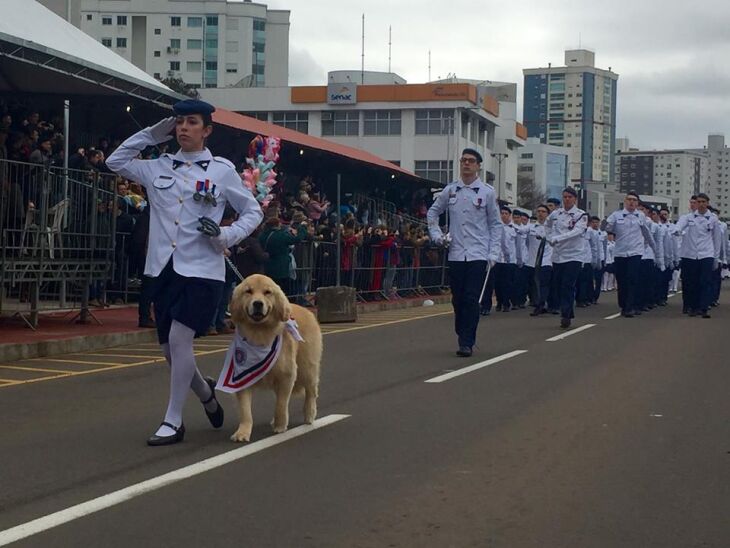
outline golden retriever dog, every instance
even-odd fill
[[[249,442],[253,424],[251,406],[253,389],[266,389],[275,391],[276,403],[274,418],[271,423],[275,434],[287,431],[289,420],[289,402],[291,396],[304,394],[304,421],[310,425],[316,418],[322,348],[322,333],[315,317],[308,309],[290,303],[281,289],[270,277],[256,274],[248,277],[235,288],[230,306],[231,317],[240,334],[252,344],[270,346],[278,334],[283,336],[281,353],[270,371],[253,386],[236,393],[239,406],[239,426],[230,439],[236,442]],[[298,342],[285,328],[286,320],[295,319],[304,342]]]

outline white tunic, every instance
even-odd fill
[[[175,156],[166,154],[155,160],[136,159],[141,150],[156,143],[147,128],[126,139],[105,162],[111,170],[145,187],[150,205],[150,226],[145,275],[155,277],[159,275],[172,257],[174,269],[179,275],[225,281],[224,257],[221,250],[237,243],[251,234],[263,219],[261,208],[249,190],[245,188],[239,175],[228,160],[212,156],[208,149],[193,153],[178,152]],[[217,243],[197,230],[199,217],[206,216],[218,224],[222,219],[226,202],[240,214],[239,219],[227,227],[222,227]],[[195,200],[194,196],[202,186],[215,196],[216,205],[203,199]],[[219,251],[213,246],[218,243]]]

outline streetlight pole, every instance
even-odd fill
[[[498,162],[498,169],[497,192],[498,198],[503,198],[502,193],[502,164],[503,160],[509,156],[508,153],[503,153],[491,153],[491,157],[496,158]]]

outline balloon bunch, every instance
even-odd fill
[[[245,186],[249,189],[263,208],[267,207],[273,198],[272,189],[276,183],[277,173],[273,170],[279,159],[280,139],[276,137],[270,137],[264,138],[258,134],[250,143],[246,162],[247,166],[241,175]]]

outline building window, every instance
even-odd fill
[[[162,79],[161,78],[161,77],[160,73],[154,73],[153,77],[158,80]]]
[[[102,25],[112,25],[112,17],[102,17]]]
[[[438,160],[434,161],[428,160],[430,161],[415,161],[415,173],[416,175],[429,180],[446,184],[452,181],[453,173],[453,161]]]
[[[127,46],[127,38],[117,38],[116,41],[116,47],[119,48],[126,48]]]
[[[159,51],[154,51],[154,57],[156,57],[156,58],[161,56],[161,52]]]
[[[258,42],[254,42],[253,45],[253,49],[254,53],[264,53],[265,51],[265,43]]]
[[[454,125],[454,112],[450,109],[431,109],[427,110],[416,110],[416,122],[415,133],[418,135],[443,135],[453,133]]]
[[[89,21],[93,20],[92,19],[92,14],[87,14],[86,16],[86,20]]]
[[[322,135],[327,136],[355,136],[359,135],[359,111],[327,111],[322,113]]]
[[[117,16],[117,25],[122,26],[126,26],[127,24],[127,16],[124,16],[121,15]]]
[[[364,135],[401,135],[401,110],[377,110],[375,111],[364,111],[364,124],[363,131]]]
[[[172,61],[170,62],[169,63],[171,72],[172,71],[179,71],[180,69],[180,62],[178,61]]]
[[[202,48],[202,40],[198,39],[188,39],[187,42],[187,49],[192,50],[201,50]]]
[[[241,114],[259,120],[264,121],[268,121],[268,112],[241,112]]]
[[[186,64],[186,68],[187,72],[200,72],[202,69],[202,62],[198,61],[188,61]]]
[[[265,31],[266,29],[266,24],[265,20],[257,19],[255,19],[253,23],[253,30],[256,31]]]
[[[522,153],[520,157],[523,159],[530,159],[534,157],[533,153]]]
[[[188,17],[187,20],[187,24],[188,28],[201,28],[202,26],[202,17]]]
[[[272,122],[277,125],[303,133],[308,133],[308,112],[275,112],[273,116]]]
[[[218,26],[218,16],[207,16],[206,19],[206,24],[207,26],[216,27]]]
[[[226,73],[230,73],[233,74],[238,73],[238,65],[235,63],[226,63]]]
[[[154,34],[157,35],[161,35],[161,29],[159,28],[155,28],[154,30]]]
[[[170,23],[172,27],[181,27],[181,17],[179,16],[171,16],[170,19]]]
[[[170,39],[170,43],[169,48],[173,50],[179,50],[181,46],[181,39]]]
[[[218,46],[218,42],[217,38],[214,38],[210,39],[206,39],[205,44],[206,50],[210,51],[213,50],[217,50]]]
[[[101,41],[102,45],[103,45],[110,48],[112,47],[112,38],[102,38]]]
[[[212,71],[216,71],[218,68],[218,63],[215,61],[206,61],[206,70]]]

